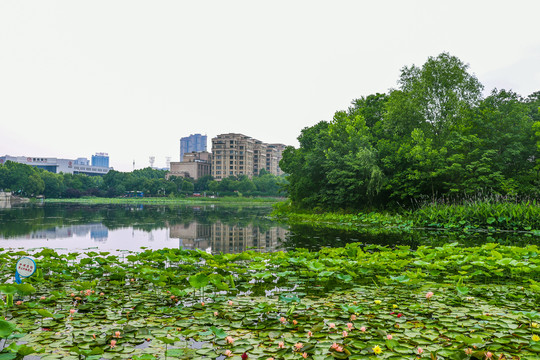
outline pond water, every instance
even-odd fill
[[[314,227],[309,225],[289,225],[277,222],[268,218],[273,208],[269,205],[259,206],[234,206],[212,205],[191,206],[183,205],[166,206],[148,205],[102,205],[46,204],[26,204],[0,210],[0,248],[16,248],[29,249],[43,247],[71,250],[97,249],[106,251],[172,248],[198,249],[212,253],[237,253],[249,250],[269,252],[302,248],[317,250],[323,247],[339,247],[351,242],[389,246],[405,245],[414,248],[422,244],[435,245],[457,241],[464,245],[477,245],[485,241],[516,244],[520,242],[530,243],[533,239],[513,234],[493,234],[485,233],[457,234],[444,231],[412,231],[408,232],[376,231],[357,232]]]

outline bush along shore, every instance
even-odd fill
[[[540,352],[540,314],[538,307],[540,296],[540,261],[537,246],[515,247],[494,244],[465,248],[450,244],[435,248],[423,246],[414,251],[404,245],[392,250],[385,247],[350,244],[344,247],[311,252],[304,250],[270,253],[211,254],[177,249],[120,253],[96,252],[60,254],[50,249],[37,249],[32,252],[0,250],[0,311],[0,358],[19,359],[31,354],[42,359],[162,359],[166,358],[199,359],[414,359],[479,359],[494,358],[537,359]],[[11,283],[17,258],[31,254],[36,259],[38,271],[20,285]]]
[[[433,203],[427,204],[415,210],[407,210],[396,213],[373,212],[343,213],[332,212],[316,213],[297,210],[291,206],[290,201],[276,204],[273,214],[274,218],[285,219],[290,223],[301,223],[359,231],[376,228],[391,232],[404,232],[417,228],[461,230],[470,231],[507,231],[524,232],[540,236],[540,206],[534,200],[522,202],[500,202],[484,201],[466,202],[459,204],[449,204]]]

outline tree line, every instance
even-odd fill
[[[208,175],[197,180],[180,177],[171,177],[168,181],[166,177],[167,171],[148,168],[126,172],[112,170],[103,176],[90,176],[83,174],[70,174],[62,173],[58,174],[24,164],[8,161],[4,164],[0,164],[0,190],[11,191],[17,195],[28,197],[43,195],[48,198],[76,198],[85,196],[108,197],[118,197],[125,196],[131,192],[142,192],[146,196],[184,196],[191,195],[195,192],[201,193],[206,192],[222,196],[236,196],[240,195],[249,196],[286,196],[284,188],[286,181],[283,176],[279,177],[263,171],[256,177],[250,180],[247,176],[226,178],[218,182]]]
[[[492,195],[538,197],[540,188],[540,90],[524,98],[510,90],[495,89],[486,97],[482,96],[483,86],[462,60],[444,52],[436,57],[431,57],[420,67],[414,65],[402,67],[397,88],[353,100],[348,110],[337,111],[331,121],[322,121],[301,131],[298,150],[288,146],[279,165],[289,176],[288,190],[290,199],[297,207],[335,209],[386,208],[400,206],[410,206],[420,201],[446,198],[461,199],[480,193]]]

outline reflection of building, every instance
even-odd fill
[[[203,152],[195,152],[187,153],[183,155],[184,160],[180,162],[170,162],[170,172],[166,176],[167,180],[172,176],[188,177],[192,178],[196,180],[202,177],[207,175],[211,175],[211,154],[205,151]]]
[[[258,227],[251,224],[245,226],[224,224],[218,221],[212,224],[200,224],[195,222],[185,225],[175,225],[170,227],[169,238],[178,238],[180,247],[188,249],[196,249],[205,250],[210,249],[212,253],[239,253],[248,250],[253,250],[263,252],[269,252],[278,250],[278,241],[286,236],[287,230],[280,227],[272,227],[264,232]]]
[[[267,144],[242,134],[231,133],[219,135],[212,139],[212,175],[217,181],[230,176],[238,176],[245,175],[250,178],[259,174],[260,170],[264,169],[272,174],[277,175],[283,174],[279,168],[279,164],[285,145],[281,144]]]
[[[108,236],[108,228],[101,223],[90,223],[90,224],[56,227],[31,233],[28,237],[32,239],[46,239],[67,238],[75,236],[83,237],[89,234],[92,239],[97,242],[102,242],[107,240]]]
[[[180,162],[184,161],[184,155],[188,153],[195,152],[200,152],[207,151],[207,136],[199,134],[192,134],[188,137],[184,137],[180,139]]]
[[[57,173],[82,174],[91,175],[104,175],[112,169],[108,167],[108,156],[107,159],[107,166],[89,165],[88,159],[84,158],[79,158],[75,160],[46,157],[30,157],[22,156],[16,157],[7,155],[0,157],[0,165],[7,161],[11,161],[36,167],[50,172]]]

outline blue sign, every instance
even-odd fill
[[[17,261],[16,266],[15,280],[17,284],[21,284],[22,281],[21,278],[27,278],[33,275],[35,272],[37,268],[35,261],[32,258],[28,257],[22,257]]]

